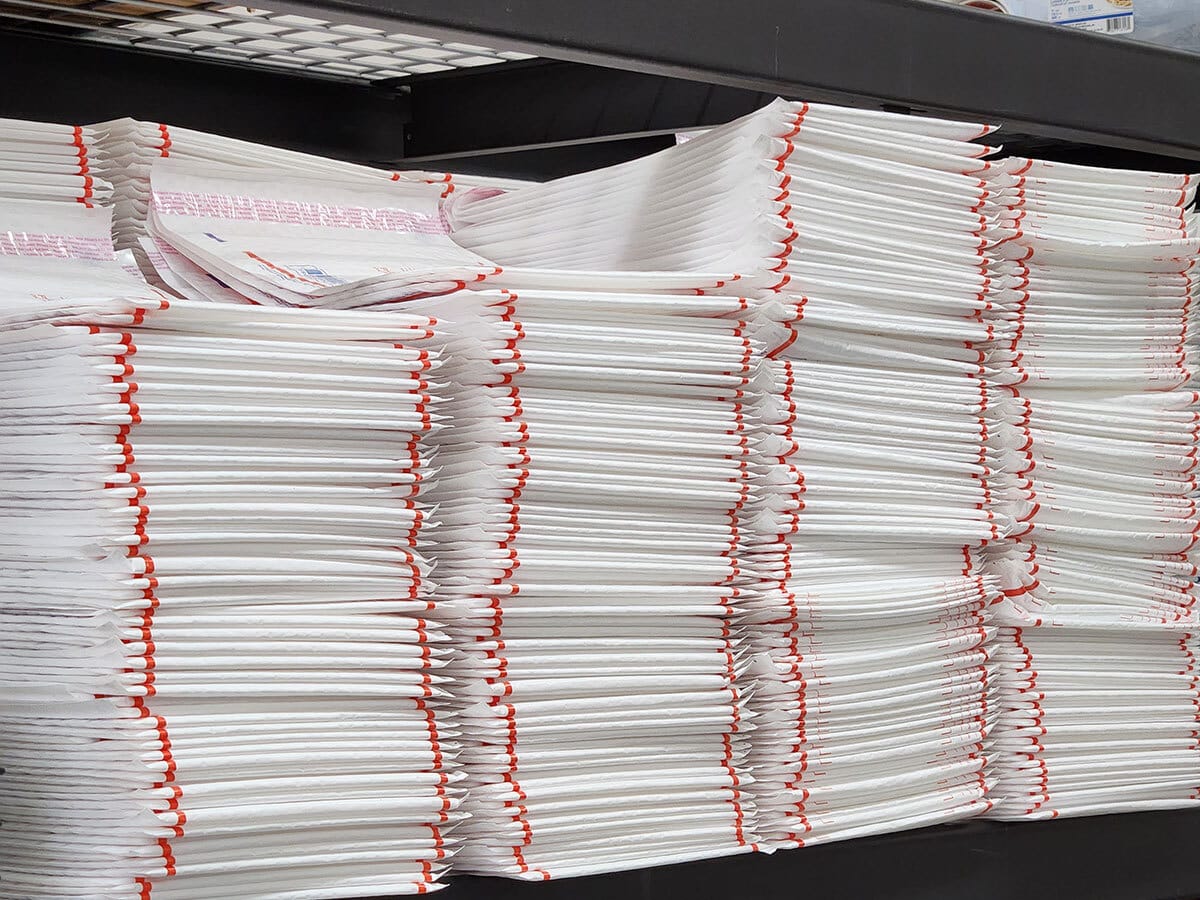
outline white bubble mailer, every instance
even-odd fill
[[[383,192],[370,185],[269,175],[257,170],[166,158],[154,166],[145,245],[158,277],[177,294],[238,303],[335,308],[357,308],[460,289],[499,273],[494,264],[452,242],[440,210],[441,186],[421,183],[397,183]]]
[[[373,191],[376,197],[386,197],[393,188],[403,193],[403,185],[415,183],[436,183],[438,194],[448,197],[457,190],[480,188],[496,191],[518,186],[522,182],[418,171],[397,172],[354,164],[159,123],[143,122],[127,118],[94,124],[83,132],[92,139],[92,157],[95,170],[113,185],[114,237],[117,248],[134,250],[148,278],[156,279],[155,252],[145,239],[152,191],[151,182],[153,170],[164,158],[227,167],[270,177],[282,174],[316,183],[350,184]]]

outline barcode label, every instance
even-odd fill
[[[1011,14],[1057,25],[1111,35],[1126,35],[1135,31],[1135,17],[1138,13],[1140,0],[1003,0]]]
[[[1073,21],[1065,21],[1058,23],[1060,24],[1079,29],[1108,34],[1126,34],[1134,32],[1134,19],[1131,13]]]

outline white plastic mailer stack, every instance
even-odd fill
[[[771,288],[792,332],[770,365],[776,384],[766,399],[769,450],[784,477],[765,513],[759,569],[766,584],[765,612],[788,612],[761,624],[766,715],[755,747],[753,773],[771,800],[759,799],[761,829],[789,847],[927,825],[983,812],[991,806],[983,745],[994,716],[987,697],[991,677],[989,605],[997,598],[997,581],[984,570],[980,550],[1013,529],[1012,519],[997,512],[991,490],[997,467],[989,369],[983,355],[998,326],[984,322],[985,310],[1015,306],[1013,286],[996,277],[986,251],[1015,233],[1012,218],[993,201],[983,147],[969,141],[987,130],[975,125],[861,115],[812,121],[800,109],[791,143],[775,144],[788,233],[778,254],[778,281]]]
[[[737,509],[751,500],[747,403],[756,350],[738,315],[748,304],[736,298],[643,296],[635,287],[692,289],[693,275],[608,276],[606,293],[590,278],[565,279],[566,288],[463,292],[501,274],[499,267],[449,241],[439,213],[440,188],[419,183],[389,193],[215,170],[171,159],[154,167],[149,224],[165,277],[194,292],[214,276],[230,301],[293,306],[396,309],[435,321],[449,366],[437,372],[449,429],[437,436],[439,477],[428,498],[437,505],[439,608],[453,616],[456,642],[454,708],[461,727],[471,816],[462,866],[475,871],[539,879],[748,851],[754,838],[742,764],[749,722],[735,678],[745,663],[732,620],[751,577],[738,566]],[[519,276],[548,286],[555,276],[545,272]]]
[[[416,171],[396,172],[343,162],[165,124],[139,121],[127,118],[94,124],[86,130],[94,139],[94,167],[113,184],[114,235],[117,248],[134,250],[148,276],[154,279],[156,267],[149,262],[155,253],[145,234],[151,199],[151,173],[164,158],[227,167],[270,177],[281,175],[318,182],[356,185],[385,198],[392,183],[435,183],[439,194],[447,197],[458,189],[485,188],[496,191],[517,186],[520,182]]]
[[[112,257],[108,211],[63,204],[7,203],[0,207],[0,234],[42,233],[47,240],[32,250],[0,244],[0,366],[8,375],[3,386],[0,575],[0,806],[0,898],[191,899],[354,897],[431,891],[446,868],[461,799],[450,768],[455,736],[431,705],[445,694],[448,641],[433,600],[426,544],[427,435],[436,428],[429,387],[439,361],[428,345],[435,332],[428,316],[284,310],[164,299],[121,270]]]
[[[470,872],[541,880],[733,854],[753,849],[753,811],[745,765],[751,723],[741,677],[746,661],[734,619],[752,581],[738,559],[738,509],[750,500],[750,414],[746,407],[756,349],[738,315],[746,303],[733,298],[544,289],[463,293],[403,306],[430,311],[448,337],[443,370],[450,427],[438,437],[438,600],[463,612],[452,628],[459,654],[453,673],[470,814],[456,867]]]
[[[988,605],[998,599],[998,581],[983,570],[979,549],[1022,526],[996,509],[990,486],[1004,460],[996,441],[986,349],[1015,329],[1019,279],[999,277],[990,249],[1016,235],[1016,217],[991,185],[997,167],[980,159],[991,149],[971,142],[991,130],[982,126],[779,101],[761,112],[644,160],[495,197],[464,195],[448,210],[455,239],[504,266],[603,270],[712,272],[701,291],[747,296],[754,335],[766,350],[756,415],[754,495],[739,517],[741,560],[759,575],[759,590],[742,604],[757,653],[751,673],[760,676],[751,705],[758,713],[750,761],[760,833],[770,844],[791,846],[921,825],[979,813],[990,806],[983,748],[992,714],[985,696],[990,678]]]
[[[169,158],[154,164],[145,246],[154,275],[179,295],[239,303],[330,308],[357,308],[457,290],[500,274],[497,266],[451,241],[440,208],[442,186],[423,183],[395,183],[382,192],[374,185],[269,174],[258,170]]]
[[[31,200],[77,203],[89,206],[107,202],[112,195],[112,186],[96,170],[97,145],[95,133],[83,127],[0,118],[0,199]]]
[[[1197,728],[1200,693],[1193,638],[1197,630],[1194,552],[1200,525],[1196,510],[1197,420],[1191,339],[1198,250],[1193,177],[1085,168],[1026,160],[1011,160],[1007,202],[1021,217],[1021,235],[998,251],[1023,284],[1016,335],[998,354],[1011,367],[1009,397],[1002,402],[1021,493],[1011,502],[1028,522],[1007,547],[997,546],[993,569],[1004,578],[1003,628],[998,643],[999,676],[995,694],[1002,718],[995,734],[994,769],[1003,801],[994,814],[1008,818],[1038,818],[1188,805],[1200,798],[1200,745]]]

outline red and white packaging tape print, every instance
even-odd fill
[[[91,238],[72,235],[63,235],[40,233],[10,232],[0,233],[0,255],[30,257],[36,256],[72,259],[111,260],[114,255],[111,240],[100,238]]]
[[[152,198],[153,207],[163,215],[184,215],[205,218],[380,231],[410,232],[425,234],[445,234],[448,230],[446,223],[438,215],[425,215],[401,209],[339,206],[293,200],[179,191],[153,191]]]

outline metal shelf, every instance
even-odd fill
[[[636,0],[585,3],[551,0],[281,0],[288,11],[320,10],[322,15],[373,27],[389,27],[573,61],[807,99],[890,106],[1002,123],[1015,132],[1200,160],[1200,122],[1194,100],[1200,90],[1200,56],[925,0],[685,0],[652,3]]]
[[[177,3],[186,14],[215,8],[209,0],[0,0],[0,70],[9,88],[0,100],[0,116],[85,122],[126,114],[379,165],[439,167],[545,177],[625,159],[668,144],[674,131],[715,124],[754,109],[775,95],[999,122],[1010,148],[1051,158],[1086,159],[1101,164],[1187,170],[1200,166],[1200,121],[1193,98],[1200,96],[1200,55],[922,0],[707,0],[575,2],[560,0],[275,0],[270,12],[321,18],[339,46],[349,46],[356,27],[386,36],[420,35],[480,47],[476,63],[532,53],[540,59],[452,69],[428,76],[418,58],[397,67],[338,73],[328,61],[278,68],[241,36],[225,49],[181,40],[163,45],[135,21],[88,31],[108,10],[144,9],[157,28]],[[135,28],[135,45],[109,31]]]
[[[454,876],[442,896],[449,900],[671,900],[678,897],[693,900],[790,900],[801,896],[826,900],[1008,900],[1193,900],[1200,895],[1200,864],[1193,849],[1200,834],[1200,812],[1186,810],[1012,824],[977,821],[775,853],[771,856],[756,854],[639,871],[540,883]]]
[[[377,90],[368,85],[304,75],[272,69],[226,64],[141,50],[114,47],[0,29],[0,80],[6,87],[0,95],[0,117],[71,123],[88,123],[126,116],[173,124],[354,161],[386,160],[403,156],[403,128],[408,119],[407,97],[394,92]]]

